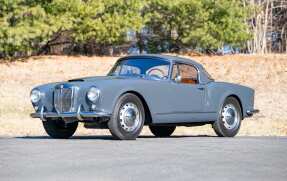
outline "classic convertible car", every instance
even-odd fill
[[[254,108],[254,90],[244,86],[222,82],[216,82],[206,71],[202,65],[192,60],[178,57],[161,55],[136,55],[122,58],[118,60],[107,76],[81,78],[70,80],[63,82],[52,83],[39,86],[33,89],[30,96],[35,112],[31,114],[31,117],[41,119],[47,134],[54,138],[68,138],[72,136],[76,130],[79,122],[83,122],[86,128],[108,128],[115,139],[136,139],[140,133],[144,125],[148,125],[151,131],[155,136],[162,137],[170,136],[178,126],[198,126],[210,123],[218,136],[231,137],[235,136],[238,132],[243,119],[252,115],[259,111]]]

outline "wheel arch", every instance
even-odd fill
[[[231,97],[235,98],[238,102],[240,106],[242,119],[244,118],[243,109],[242,103],[240,98],[238,98],[240,97],[235,94],[230,94],[232,95],[228,95],[225,99],[225,100],[230,97]]]
[[[148,105],[146,101],[142,95],[138,92],[133,90],[129,90],[124,92],[118,97],[120,97],[125,94],[130,93],[136,95],[141,101],[144,107],[146,117],[145,118],[145,123],[144,123],[145,125],[148,124],[152,123],[152,116]]]

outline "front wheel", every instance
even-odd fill
[[[53,138],[64,139],[70,138],[75,132],[78,126],[78,122],[66,123],[61,119],[54,120],[50,119],[46,120],[48,121],[43,121],[43,125],[45,130],[47,134]]]
[[[141,131],[143,127],[145,118],[145,111],[143,105],[141,101],[136,95],[129,93],[127,93],[120,97],[118,101],[117,102],[110,120],[109,119],[108,126],[110,131],[114,138],[122,140],[133,140],[137,138]]]
[[[236,98],[232,97],[228,97],[225,101],[219,113],[219,117],[217,121],[213,123],[213,128],[216,134],[221,137],[234,137],[238,132],[240,128],[242,117],[242,113],[240,105]]]

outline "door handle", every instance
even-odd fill
[[[199,90],[204,90],[206,88],[202,87],[198,87]]]

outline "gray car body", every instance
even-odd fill
[[[250,116],[254,108],[254,90],[248,87],[236,84],[221,82],[217,82],[209,78],[202,65],[192,60],[173,56],[157,55],[136,55],[121,58],[119,61],[131,58],[144,58],[148,61],[155,59],[160,59],[168,61],[172,66],[175,62],[193,65],[198,71],[199,84],[182,84],[171,80],[171,76],[166,80],[156,80],[145,77],[101,76],[76,79],[65,82],[52,83],[39,86],[35,88],[42,92],[42,98],[38,104],[33,106],[44,107],[46,112],[54,112],[53,99],[53,93],[55,86],[66,85],[78,87],[78,92],[76,96],[76,107],[81,105],[83,111],[89,112],[91,105],[86,96],[88,90],[94,85],[101,90],[100,98],[96,104],[96,110],[92,111],[103,113],[106,115],[112,115],[116,103],[120,96],[126,93],[133,93],[140,97],[151,117],[151,123],[155,124],[176,123],[211,122],[217,120],[222,106],[226,98],[233,95],[239,102],[241,106],[243,118]],[[40,111],[39,108],[36,113]]]

